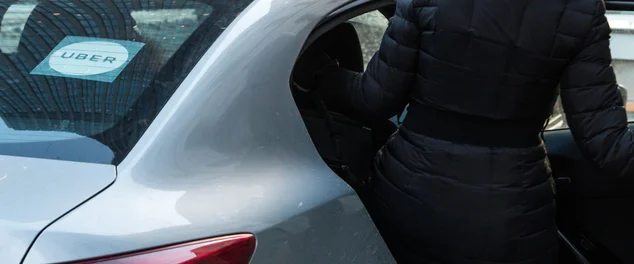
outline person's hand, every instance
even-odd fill
[[[320,52],[306,53],[297,61],[293,75],[293,84],[299,91],[306,92],[316,89],[318,87],[319,79],[319,74],[329,67],[337,67],[337,61],[329,57],[326,53],[319,51]]]

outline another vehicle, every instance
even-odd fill
[[[395,5],[392,0],[166,0],[0,0],[0,211],[0,263],[46,264],[51,263],[148,263],[167,264],[190,263],[258,264],[273,263],[395,263],[363,204],[363,184],[374,153],[398,127],[391,121],[371,122],[344,117],[319,100],[316,93],[295,93],[292,88],[292,68],[303,52],[323,48],[346,68],[362,70],[369,54],[373,53]],[[592,216],[611,214],[610,210],[626,212],[627,202],[610,202],[630,194],[631,182],[602,177],[580,157],[569,131],[564,129],[545,133],[553,168],[561,188],[562,259],[568,263],[630,263],[627,242],[619,243],[613,230],[631,231],[630,221],[614,220],[608,228],[591,230]],[[600,198],[579,191],[587,181],[603,181]],[[607,1],[610,9],[634,10],[632,2]],[[570,212],[572,198],[589,202],[572,204],[581,211]],[[357,19],[363,15],[376,20]]]

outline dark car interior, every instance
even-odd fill
[[[369,121],[355,120],[345,116],[334,109],[321,99],[319,91],[303,92],[293,89],[294,98],[313,141],[318,151],[327,164],[340,176],[358,192],[363,192],[362,186],[367,180],[375,153],[387,140],[389,136],[397,130],[397,126],[389,120]],[[324,34],[305,50],[304,54],[315,52],[324,52],[338,61],[340,66],[355,71],[363,71],[364,66],[360,42],[354,27],[348,23],[343,23]]]
[[[596,168],[583,159],[569,130],[565,129],[545,132],[544,136],[553,173],[556,181],[557,191],[558,222],[560,231],[590,263],[634,263],[634,243],[630,240],[634,233],[634,212],[629,208],[634,200],[634,179],[618,178],[613,175],[604,175]]]
[[[634,179],[620,179],[611,175],[602,175],[599,170],[583,159],[569,129],[544,131],[543,137],[547,147],[549,159],[556,185],[557,219],[560,232],[560,263],[580,263],[603,264],[634,263],[634,244],[631,240],[634,236],[634,210],[628,209],[634,200]],[[374,155],[379,149],[397,129],[398,125],[389,120],[373,122],[354,120],[339,113],[320,98],[319,91],[303,92],[293,89],[293,95],[316,148],[326,163],[356,191],[364,201],[365,184],[371,168]],[[318,27],[304,49],[303,54],[322,51],[339,61],[340,66],[351,70],[363,71],[363,62],[359,39],[354,27],[343,19],[332,18],[338,20],[337,25],[324,30]],[[387,5],[378,10],[389,18],[394,11],[394,5]],[[626,7],[607,1],[608,8],[627,10],[634,2],[626,3]]]

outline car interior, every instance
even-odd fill
[[[634,179],[617,178],[609,175],[602,175],[598,169],[583,159],[569,129],[544,131],[543,136],[556,185],[557,221],[560,233],[560,263],[600,263],[634,263],[634,244],[630,240],[634,235],[634,211],[627,206],[634,201]],[[311,137],[316,148],[324,160],[336,173],[356,190],[360,197],[364,201],[364,189],[374,156],[379,149],[399,127],[391,120],[369,122],[353,119],[342,114],[322,101],[318,91],[302,92],[292,88],[292,93]],[[334,24],[323,23],[315,30],[308,40],[302,54],[321,51],[338,60],[341,67],[356,71],[364,71],[358,31],[346,20],[360,14],[356,13],[343,18],[332,18]],[[377,8],[387,19],[394,13],[393,3]],[[623,10],[634,7],[608,3],[608,8],[613,7]],[[345,11],[339,16],[346,16]]]
[[[390,135],[397,130],[397,126],[389,120],[383,120],[383,122],[370,122],[352,119],[341,114],[333,109],[329,109],[326,103],[321,98],[318,91],[313,91],[306,93],[293,89],[293,93],[295,100],[317,150],[328,165],[349,184],[358,191],[362,190],[361,186],[367,179],[372,161],[376,152],[387,140]],[[364,67],[359,40],[354,27],[348,23],[343,23],[330,30],[311,45],[305,52],[316,52],[325,51],[330,57],[338,60],[340,66],[356,71],[363,71]]]

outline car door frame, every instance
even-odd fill
[[[332,12],[318,23],[305,42],[303,47],[299,54],[298,59],[303,54],[305,50],[313,44],[320,37],[340,24],[344,23],[350,19],[375,10],[388,10],[395,5],[395,0],[359,0],[346,4]],[[390,11],[384,11],[380,13],[384,13]]]
[[[621,0],[614,1],[612,0],[605,0],[606,9],[608,10],[625,11],[633,11],[634,9],[634,1],[628,0],[625,1]]]
[[[563,148],[575,147],[569,127],[561,128],[544,131],[544,138],[547,144],[547,149],[557,151]],[[566,247],[575,256],[579,263],[588,264],[593,263],[586,256],[578,246],[583,246],[584,242],[591,243],[590,241],[573,242],[573,237],[569,234],[565,232],[559,231],[559,236],[562,246]],[[606,0],[604,3],[608,11],[634,11],[634,1],[616,1]],[[553,175],[557,184],[557,189],[565,191],[568,187],[572,180],[572,175]],[[628,122],[628,127],[633,128],[634,126],[634,122]],[[546,140],[546,138],[551,139],[553,140]],[[583,157],[575,157],[581,159]]]

